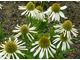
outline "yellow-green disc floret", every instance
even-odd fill
[[[35,6],[33,2],[28,2],[26,6],[26,9],[29,10],[34,10],[35,8]]]
[[[23,34],[25,34],[29,32],[29,29],[27,25],[22,25],[20,28],[20,32]]]
[[[39,6],[38,6],[35,8],[41,12],[43,12],[43,7]]]
[[[17,49],[17,47],[16,43],[12,41],[8,41],[5,45],[5,49],[7,53],[14,53]]]
[[[60,10],[60,4],[56,3],[54,3],[51,7],[52,11],[55,12],[59,12]]]
[[[49,41],[48,37],[44,36],[39,39],[39,43],[38,43],[41,48],[46,48],[50,46],[50,39]]]
[[[72,28],[72,22],[70,20],[66,20],[63,24],[62,26],[65,30],[70,31]]]

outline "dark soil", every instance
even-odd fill
[[[9,1],[5,2],[7,1],[1,2],[0,0],[0,2],[3,6],[3,8],[4,9],[0,10],[0,22],[4,23],[3,27],[4,31],[8,32],[6,34],[6,36],[10,36],[12,33],[12,31],[16,25],[17,24],[21,24],[25,23],[24,18],[23,20],[23,16],[20,15],[23,11],[18,10],[18,6],[25,5],[26,5],[27,1],[25,2],[21,1],[23,2],[17,1],[19,2],[15,2],[11,1],[13,2],[7,2]],[[66,54],[64,54],[64,57],[68,59],[68,58],[73,59],[79,59],[80,57],[80,2],[73,1],[67,2],[69,1],[60,1],[58,2],[62,5],[61,6],[67,5],[69,7],[65,10],[65,14],[68,18],[69,19],[72,21],[75,26],[75,28],[77,28],[79,32],[78,37],[78,39],[73,41],[74,43],[72,47],[76,48],[76,50],[71,52],[69,52]],[[53,5],[51,4],[55,2],[48,2],[49,5]]]

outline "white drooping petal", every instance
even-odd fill
[[[19,32],[21,30],[14,30],[11,32]]]
[[[61,40],[59,38],[55,38],[57,39],[53,40],[54,43],[52,44],[55,44],[59,41]]]
[[[18,6],[18,9],[21,10],[26,10],[26,6]]]
[[[68,42],[66,42],[67,44],[68,49],[70,49],[70,46]]]
[[[35,33],[39,33],[35,31],[30,31],[28,32]]]
[[[36,46],[29,51],[32,52],[38,47],[38,46],[39,45]]]
[[[56,53],[56,51],[51,47],[49,47],[53,53]]]
[[[71,30],[72,34],[76,37],[77,37],[77,34],[75,32]]]
[[[61,11],[60,10],[59,14],[61,17],[66,19],[66,18],[63,12]]]
[[[34,27],[29,28],[29,30],[35,30],[37,28],[33,26]]]
[[[59,9],[63,10],[67,8],[66,4],[65,6],[63,6]]]
[[[21,32],[20,32],[14,36],[15,38],[20,36],[21,34]]]
[[[32,40],[29,36],[29,34],[26,34],[29,40],[32,41]]]
[[[56,22],[59,18],[59,14],[57,13],[55,13],[55,20]]]
[[[41,47],[39,47],[36,51],[33,56],[35,57],[39,52],[41,49]]]
[[[48,47],[48,50],[51,56],[54,57],[52,53],[49,49]]]
[[[5,53],[1,59],[3,59],[7,58],[6,55],[7,57],[7,53]]]
[[[34,38],[29,32],[28,35],[32,38],[30,39],[34,39]]]
[[[23,15],[28,11],[26,10],[22,13],[20,14]]]
[[[59,48],[61,44],[61,41],[60,41],[57,46],[57,48]]]
[[[43,49],[42,47],[40,54],[39,53],[39,58],[42,58],[43,56]]]
[[[46,47],[46,57],[48,60],[48,51]]]
[[[23,56],[25,55],[20,51],[18,49],[16,52],[22,55]]]
[[[12,58],[15,59],[14,54],[12,54]]]
[[[37,43],[38,45],[38,41],[34,42],[36,43],[32,43],[32,46],[36,45]]]
[[[17,59],[19,59],[19,58],[15,52],[14,54]]]

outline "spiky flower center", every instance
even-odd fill
[[[49,41],[48,37],[44,36],[39,39],[39,43],[38,43],[41,48],[46,48],[50,46],[50,39]]]
[[[72,22],[69,20],[68,20],[64,22],[62,26],[65,30],[70,31],[72,28]]]
[[[60,40],[63,41],[67,41],[68,39],[66,35],[64,38],[64,34],[60,34]]]
[[[26,9],[30,10],[34,10],[35,8],[35,6],[33,2],[28,2],[26,6]]]
[[[41,12],[43,12],[43,7],[39,6],[38,6],[35,8]]]
[[[16,43],[12,41],[8,41],[5,45],[5,49],[7,53],[14,53],[17,49],[17,47]]]
[[[29,29],[27,25],[22,25],[20,28],[20,32],[23,34],[25,34],[29,32]]]
[[[51,7],[52,11],[55,12],[59,12],[60,10],[60,4],[56,3],[54,3]]]

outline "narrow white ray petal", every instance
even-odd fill
[[[42,48],[40,53],[39,56],[40,60],[43,56],[43,48]]]
[[[26,10],[26,6],[18,6],[18,9],[21,10]]]
[[[24,49],[27,47],[25,46],[19,46],[18,44],[18,49],[21,49],[19,50]]]
[[[63,42],[63,49],[65,52],[66,48],[66,44],[67,43]]]
[[[18,49],[16,52],[22,55],[23,56],[25,55],[20,51]]]
[[[70,49],[70,46],[68,42],[66,42],[67,44],[68,49]]]
[[[52,17],[52,21],[53,21],[55,17],[55,13],[53,13]]]
[[[14,36],[15,38],[20,36],[21,34],[21,32],[20,32]]]
[[[36,43],[32,43],[32,46],[36,45],[37,43],[38,45],[38,41],[34,42]]]
[[[60,46],[62,41],[60,41],[57,46],[58,49]]]
[[[72,44],[74,43],[70,40],[68,40],[68,43]]]
[[[30,31],[28,32],[35,33],[39,33],[35,31]]]
[[[60,16],[58,12],[57,17],[57,21],[60,22]]]
[[[32,40],[29,36],[29,34],[26,34],[29,40],[32,41]]]
[[[32,52],[38,47],[40,47],[38,45],[34,47],[29,51]]]
[[[17,59],[19,59],[19,58],[15,52],[14,54]]]
[[[62,25],[56,25],[52,27],[58,28],[62,27],[60,26]]]
[[[57,13],[55,13],[55,21],[57,21],[59,17],[59,14]]]
[[[54,14],[54,12],[50,14],[52,15],[49,16],[50,19]]]
[[[17,23],[17,27],[20,28],[20,27]]]
[[[33,26],[34,27],[29,28],[29,30],[35,30],[37,28]]]
[[[28,26],[30,29],[31,24],[30,22]]]
[[[18,45],[21,46],[25,44],[25,42],[20,44]]]
[[[33,55],[34,57],[38,54],[41,49],[41,47],[39,47]]]
[[[12,53],[12,58],[15,59],[14,55]]]
[[[49,44],[54,48],[56,48],[53,44]]]
[[[77,34],[72,30],[71,29],[72,34],[76,37],[77,37]]]
[[[6,51],[2,51],[1,53],[0,51],[0,57],[3,55],[5,55]]]
[[[63,12],[61,11],[60,10],[59,14],[62,18],[66,18]]]
[[[12,54],[7,54],[9,55],[5,58],[10,59],[11,55]]]
[[[19,30],[21,28],[19,27],[15,27],[15,29]]]
[[[0,59],[5,59],[7,55],[7,53],[5,53],[3,57]]]
[[[56,51],[51,47],[49,47],[53,53],[56,53]]]
[[[61,50],[63,51],[64,49],[64,45],[62,41],[62,46]]]
[[[56,38],[54,42],[53,40],[53,44],[55,44],[60,41],[60,38]]]
[[[69,31],[67,31],[67,38],[71,37],[70,36]]]
[[[29,33],[28,33],[31,38],[34,39],[34,37]]]
[[[25,16],[28,15],[29,12],[27,11],[25,14]]]
[[[18,44],[23,43],[21,42],[23,41],[19,41],[19,42],[16,43]]]
[[[50,50],[49,51],[49,47],[48,50],[51,56],[54,57]]]
[[[71,29],[76,33],[78,33],[77,29],[73,28]]]
[[[48,51],[46,47],[46,57],[48,60]]]
[[[54,35],[56,36],[52,36],[55,37],[60,37],[60,35]]]
[[[20,14],[23,15],[28,11],[26,10],[22,13]]]
[[[64,38],[66,36],[67,32],[65,29],[64,34]]]
[[[65,6],[63,6],[59,9],[63,10],[67,8],[66,4]]]
[[[19,32],[21,30],[14,30],[11,32]]]

